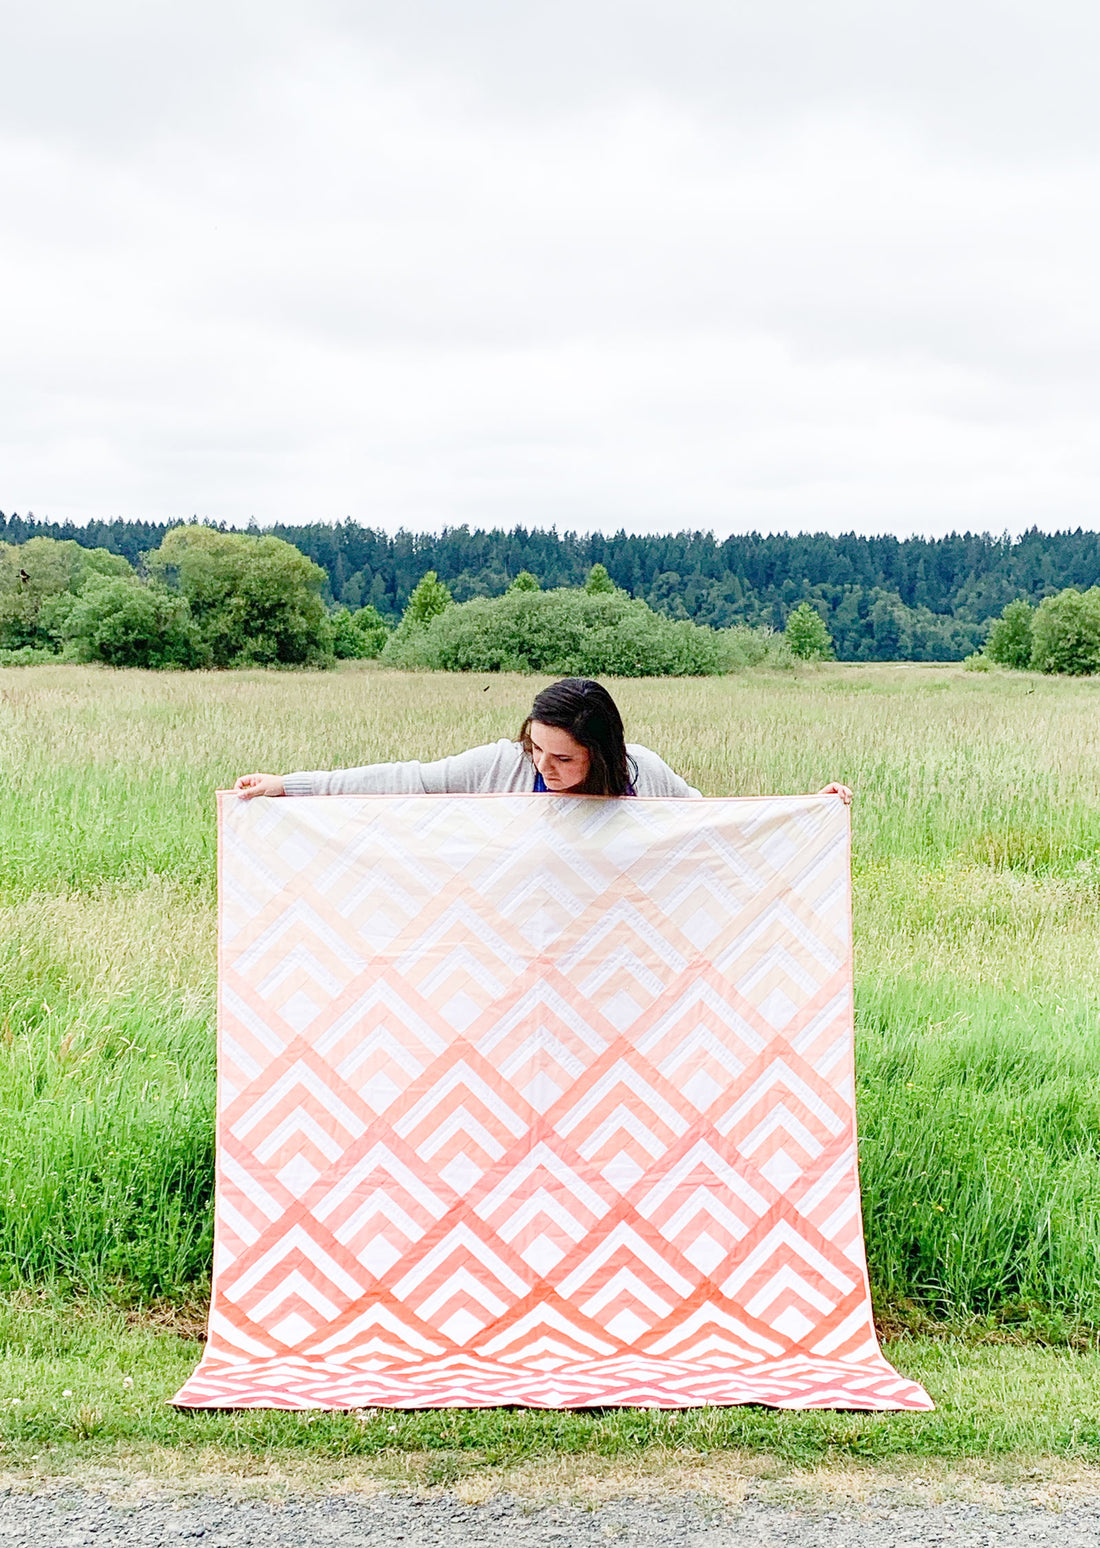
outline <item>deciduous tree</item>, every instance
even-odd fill
[[[1009,603],[992,626],[984,653],[991,661],[1003,666],[1018,669],[1025,669],[1030,665],[1033,645],[1033,609],[1027,601],[1021,598]]]
[[[1031,666],[1043,672],[1085,676],[1100,671],[1100,587],[1095,586],[1083,593],[1074,588],[1068,588],[1043,600],[1035,612],[1032,623],[1032,642]]]
[[[71,540],[59,541],[41,535],[18,545],[0,543],[0,648],[17,649],[28,647],[53,650],[60,648],[62,624],[72,598],[77,596],[90,576],[132,574],[131,567],[124,558],[101,549],[88,549]]]
[[[225,532],[206,527],[190,526],[172,530],[147,561],[150,573],[187,599],[192,617],[213,665],[220,667],[248,665],[331,665],[331,634],[320,593],[325,572],[288,543],[277,537]]]
[[[803,601],[789,613],[784,633],[792,655],[801,660],[832,660],[835,654],[832,640],[825,622],[816,608],[807,601]]]

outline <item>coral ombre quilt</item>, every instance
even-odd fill
[[[885,1363],[872,1327],[855,1153],[848,814],[838,798],[659,800],[520,795],[241,799],[220,795],[220,949],[216,1246],[209,1340],[199,1368],[173,1401],[186,1407],[533,1406],[768,1404],[786,1408],[928,1409],[927,1394]]]

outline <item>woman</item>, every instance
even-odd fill
[[[233,788],[243,797],[345,794],[496,793],[549,792],[604,796],[677,797],[697,798],[701,795],[647,747],[626,744],[620,712],[606,689],[592,680],[570,677],[539,692],[515,742],[506,739],[433,762],[399,762],[331,772],[302,772],[281,776],[258,773],[241,776]],[[852,799],[846,787],[834,783],[821,792]]]

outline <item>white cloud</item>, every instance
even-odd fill
[[[727,3],[502,5],[464,5],[79,7],[19,11],[0,114],[0,332],[0,505],[55,517],[208,515],[233,521],[355,518],[389,527],[556,522],[560,527],[893,530],[1098,524],[1100,340],[1097,112],[1088,65],[1099,13],[1064,5],[785,6],[732,8]]]

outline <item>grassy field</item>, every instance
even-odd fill
[[[949,1323],[1088,1347],[1100,1326],[1100,683],[925,667],[833,666],[786,675],[621,683],[616,689],[632,739],[654,747],[706,793],[800,792],[839,778],[854,786],[859,1114],[868,1253],[877,1303],[887,1328]],[[124,673],[63,666],[0,670],[0,1260],[0,1288],[87,1292],[115,1306],[201,1298],[209,1263],[213,1093],[214,789],[253,768],[281,771],[441,753],[514,732],[540,682],[522,678],[417,676],[354,668],[329,675]]]

